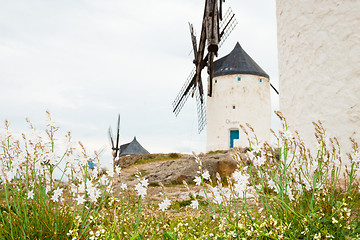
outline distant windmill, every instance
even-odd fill
[[[204,95],[204,91],[201,76],[201,72],[206,65],[209,76],[208,91],[208,96],[211,97],[212,91],[212,85],[214,69],[214,57],[218,55],[218,50],[237,24],[235,17],[230,8],[225,14],[223,18],[222,13],[222,4],[226,0],[205,0],[205,7],[200,38],[198,47],[196,38],[192,24],[189,24],[190,29],[194,55],[194,61],[195,67],[189,76],[187,80],[173,103],[173,111],[177,117],[183,107],[189,96],[196,97],[198,118],[198,129],[199,133],[203,130],[206,124],[205,102]],[[205,49],[207,43],[207,53],[205,56]]]
[[[118,156],[119,156],[120,152],[119,142],[120,122],[120,113],[118,116],[117,128],[116,135],[116,143],[114,140],[114,136],[112,132],[111,127],[109,127],[108,132],[109,139],[111,143],[112,149],[113,161],[113,165],[115,168],[115,161]]]

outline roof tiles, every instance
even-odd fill
[[[238,41],[235,48],[227,55],[214,62],[214,77],[226,75],[239,74],[247,74],[256,75],[264,77],[269,78],[269,75],[249,56],[242,48]]]

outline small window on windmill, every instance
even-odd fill
[[[232,109],[236,109],[236,106],[234,105],[233,104]]]
[[[238,81],[241,81],[241,77],[238,77]]]
[[[259,80],[261,84],[262,80],[262,79],[260,78]]]
[[[217,80],[215,80],[215,83],[217,83]]]

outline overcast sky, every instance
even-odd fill
[[[37,126],[42,126],[48,109],[51,113],[54,119],[62,129],[71,131],[75,138],[82,141],[89,150],[95,150],[104,147],[110,148],[106,131],[111,124],[115,128],[118,113],[121,113],[121,143],[130,142],[135,135],[144,148],[153,153],[162,152],[205,152],[205,130],[200,136],[197,132],[197,119],[194,99],[189,99],[182,112],[176,118],[172,112],[172,103],[193,67],[188,22],[194,23],[195,32],[200,32],[204,0],[198,0],[71,0],[0,0],[0,80],[1,84],[0,121],[9,120],[14,131],[22,131],[26,128],[25,117],[29,117]],[[227,0],[224,5],[225,10],[230,6],[236,15],[238,25],[219,51],[219,57],[228,54],[238,41],[246,52],[269,74],[273,84],[278,87],[275,0]],[[275,108],[279,103],[272,91],[272,104]],[[109,156],[109,150],[103,156]]]

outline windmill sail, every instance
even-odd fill
[[[114,140],[114,136],[112,132],[111,127],[109,127],[108,131],[108,135],[111,145],[112,152],[113,156],[113,162],[118,157],[120,150],[119,146],[120,136],[120,113],[118,116],[117,126],[116,139],[116,143]]]
[[[177,116],[183,107],[190,94],[190,92],[192,84],[190,84],[193,80],[196,70],[195,68],[194,68],[189,75],[187,80],[178,94],[176,98],[173,103],[173,111],[175,114]]]
[[[108,135],[112,149],[114,149],[114,144],[112,132],[111,127],[109,127],[108,131]]]
[[[212,82],[214,70],[214,57],[217,56],[218,50],[237,24],[237,22],[231,9],[227,10],[223,18],[222,13],[222,3],[226,0],[205,0],[205,7],[201,33],[198,46],[197,43],[192,24],[189,24],[193,48],[195,68],[191,72],[185,83],[173,103],[173,111],[177,117],[183,107],[190,94],[196,97],[198,117],[198,127],[199,133],[203,130],[206,124],[206,117],[204,93],[201,77],[201,72],[204,67],[207,66],[209,77],[209,83],[208,96],[211,97],[212,91]],[[205,56],[205,51],[206,45],[208,53]]]
[[[118,156],[120,148],[119,150],[119,139],[120,123],[120,114],[118,115],[117,130],[116,141],[115,154],[115,158]]]
[[[196,92],[196,100],[197,106],[198,124],[198,132],[201,133],[201,132],[204,128],[206,124],[206,111],[204,101],[204,95],[201,95],[197,90]]]
[[[229,8],[225,14],[224,16],[224,20],[220,22],[220,36],[219,49],[225,41],[237,25],[238,23],[235,17],[235,14],[233,13],[231,8]]]

